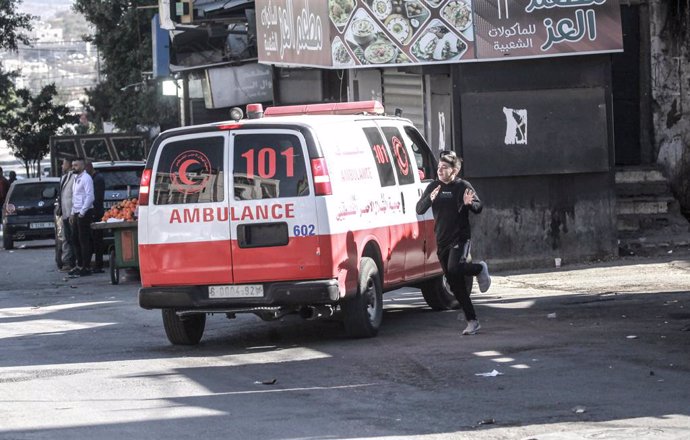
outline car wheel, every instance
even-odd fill
[[[382,284],[377,265],[372,258],[363,257],[360,263],[360,267],[357,293],[353,298],[344,300],[341,306],[342,307],[345,330],[349,337],[358,338],[372,337],[377,335],[383,316]]]
[[[13,249],[14,247],[11,231],[10,231],[6,229],[3,232],[3,245],[4,249],[9,250]]]
[[[202,338],[205,327],[206,315],[202,313],[183,317],[178,316],[175,309],[166,308],[162,310],[162,314],[164,326],[167,337],[172,344],[177,345],[197,345]]]
[[[115,285],[119,284],[119,269],[117,266],[115,249],[111,249],[109,255],[109,261],[108,259],[109,267],[109,272],[110,276],[111,284]]]

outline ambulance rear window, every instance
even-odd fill
[[[309,196],[309,186],[302,144],[297,136],[289,133],[274,133],[260,133],[238,134],[234,136],[233,171],[234,200],[249,200]]]
[[[165,144],[162,150],[154,178],[153,197],[153,203],[157,205],[220,202],[224,200],[223,165],[224,138],[219,136],[189,139]]]

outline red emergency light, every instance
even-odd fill
[[[265,110],[264,115],[266,117],[284,116],[305,115],[345,115],[368,114],[384,115],[384,106],[378,101],[372,100],[370,101],[361,101],[337,103],[327,103],[270,107]]]

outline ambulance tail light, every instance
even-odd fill
[[[311,159],[311,167],[313,179],[314,181],[315,195],[319,196],[332,194],[331,182],[326,163],[324,158]]]
[[[138,204],[142,206],[147,206],[149,202],[150,182],[151,184],[152,170],[150,169],[144,169],[141,179],[139,191],[139,197]]]

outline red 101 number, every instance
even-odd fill
[[[377,144],[372,146],[377,162],[380,164],[388,163],[389,159],[388,155],[384,146],[379,144]]]
[[[277,163],[276,151],[272,148],[268,147],[263,147],[257,151],[252,149],[241,155],[246,160],[247,178],[253,178],[257,173],[260,178],[272,178],[276,175]],[[286,168],[286,177],[294,177],[294,147],[289,147],[279,154],[284,157]]]

